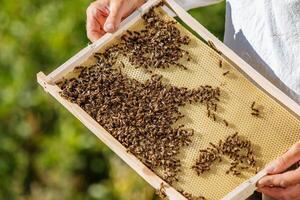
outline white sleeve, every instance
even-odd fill
[[[223,0],[176,0],[180,6],[181,5],[185,10],[188,10],[194,8],[202,7],[218,3],[219,3]]]

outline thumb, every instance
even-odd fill
[[[122,0],[111,0],[109,8],[110,12],[108,16],[104,25],[104,31],[107,32],[113,32],[116,30],[120,23],[123,16],[123,12],[121,9],[123,2]]]
[[[284,171],[294,164],[300,160],[300,143],[297,143],[283,155],[276,160],[274,161],[266,167],[266,171],[270,174],[275,174],[280,173]]]

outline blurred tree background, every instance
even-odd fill
[[[49,73],[89,43],[85,34],[85,10],[90,2],[86,0],[28,0],[10,1],[0,0],[0,99],[0,200],[26,199],[31,200],[78,200],[108,200],[113,199],[132,200],[137,199],[141,200],[156,199],[152,188],[91,133],[85,127],[39,87],[36,81],[36,73],[42,71]],[[222,40],[224,29],[225,2],[217,5],[191,10],[191,14],[217,36]]]

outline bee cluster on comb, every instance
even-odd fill
[[[242,170],[250,169],[250,168],[254,169],[256,174],[258,169],[256,166],[257,162],[255,154],[250,141],[242,138],[236,133],[227,137],[224,142],[221,139],[217,145],[210,143],[211,147],[201,150],[198,158],[195,163],[192,167],[196,172],[198,176],[210,170],[215,161],[222,162],[222,157],[226,157],[231,161],[229,170],[225,171],[228,175],[230,173],[236,176],[241,175]]]

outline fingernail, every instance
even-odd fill
[[[260,179],[256,184],[257,187],[259,188],[263,187],[262,181]]]
[[[106,23],[104,27],[106,32],[109,32],[114,31],[114,25],[111,23],[107,23],[107,25]]]
[[[275,166],[276,165],[272,164],[268,166],[264,169],[268,172],[266,173],[270,173],[274,172],[275,168]]]

